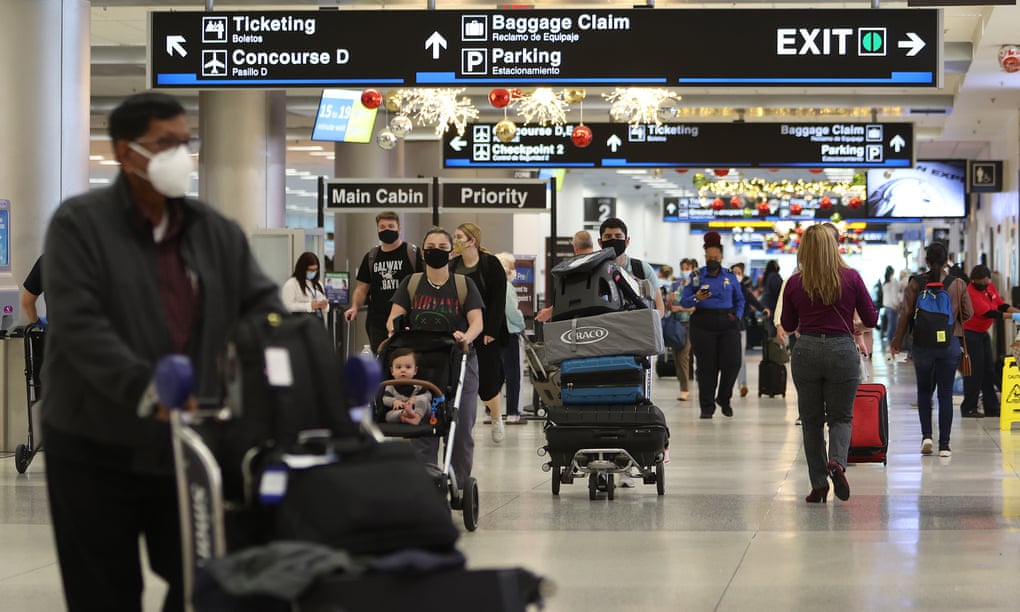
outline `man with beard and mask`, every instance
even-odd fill
[[[720,235],[715,231],[704,234],[704,245],[706,265],[692,273],[692,282],[683,289],[680,302],[683,307],[695,309],[690,320],[690,340],[697,364],[696,377],[699,389],[699,402],[702,419],[712,419],[717,403],[725,417],[733,417],[731,401],[733,387],[739,373],[741,360],[740,321],[744,313],[745,303],[741,284],[733,273],[722,267],[723,252]]]
[[[645,279],[649,281],[653,290],[650,297],[654,299],[655,308],[661,318],[665,311],[662,296],[657,277],[652,268],[648,263],[629,256],[625,253],[630,241],[626,224],[620,218],[609,218],[602,223],[599,231],[601,248],[613,248],[617,255],[616,264],[625,270],[637,279]]]
[[[396,318],[406,314],[407,325],[412,329],[453,333],[453,337],[469,354],[460,394],[461,402],[457,415],[457,428],[451,462],[458,485],[462,485],[471,474],[474,445],[472,431],[476,418],[479,383],[478,361],[471,344],[483,333],[483,300],[472,278],[452,273],[449,264],[450,255],[453,250],[453,238],[444,228],[434,227],[427,232],[422,242],[422,254],[426,269],[424,273],[415,274],[402,281],[392,298],[392,304],[387,324],[388,333],[392,335]],[[426,462],[436,463],[440,438],[428,437],[413,439],[417,450]]]
[[[344,313],[346,321],[354,321],[359,309],[367,303],[366,329],[372,351],[377,352],[381,343],[387,338],[387,322],[390,312],[390,300],[402,280],[423,268],[421,254],[417,246],[401,240],[399,217],[394,211],[383,211],[376,216],[377,232],[381,244],[369,250],[363,258],[356,275],[357,284],[352,294],[351,305]]]
[[[108,127],[120,173],[113,185],[67,199],[54,214],[46,238],[43,278],[48,304],[49,326],[42,380],[47,380],[42,401],[42,427],[46,448],[46,477],[53,529],[68,610],[141,610],[143,586],[138,537],[144,536],[149,567],[169,584],[163,611],[184,610],[181,545],[168,407],[158,403],[153,380],[156,361],[170,353],[188,354],[194,367],[194,394],[184,407],[193,410],[197,397],[216,397],[220,391],[216,356],[221,354],[233,323],[243,317],[284,311],[276,285],[259,270],[242,229],[207,204],[186,197],[194,167],[190,152],[195,146],[183,108],[175,98],[161,93],[140,93],[129,97],[110,113]]]

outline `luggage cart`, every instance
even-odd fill
[[[44,354],[45,328],[30,323],[23,330],[27,399],[28,422],[27,431],[27,443],[16,445],[15,454],[15,466],[18,473],[22,474],[26,472],[36,454],[41,449],[41,442],[36,440],[34,425],[39,410],[37,403],[41,395],[41,386],[40,375]]]

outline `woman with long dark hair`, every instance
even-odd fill
[[[909,281],[904,292],[898,324],[891,345],[891,352],[894,357],[899,353],[908,327],[914,320],[918,296],[929,287],[936,286],[944,289],[950,298],[953,317],[951,333],[943,346],[929,346],[915,333],[911,351],[916,373],[918,409],[922,437],[921,454],[930,456],[933,452],[933,429],[932,425],[933,393],[937,391],[939,414],[939,457],[951,457],[950,438],[953,416],[952,388],[956,370],[961,356],[961,339],[964,335],[962,322],[969,320],[974,312],[965,281],[960,278],[949,276],[946,267],[948,256],[945,246],[937,242],[929,245],[926,250],[925,259],[930,271]]]
[[[293,312],[313,313],[323,319],[323,313],[328,305],[323,287],[319,281],[321,276],[319,260],[316,254],[311,252],[303,252],[296,261],[293,274],[283,285],[281,289],[281,298],[286,309]]]
[[[788,334],[798,331],[799,338],[792,350],[791,371],[798,394],[798,412],[802,425],[803,441],[812,490],[805,500],[809,503],[826,503],[831,478],[836,497],[845,501],[851,494],[845,474],[850,438],[853,403],[860,380],[860,361],[853,323],[855,310],[866,327],[873,327],[877,321],[877,311],[866,286],[857,271],[848,267],[840,255],[835,236],[824,224],[810,226],[802,237],[798,252],[799,271],[789,278],[782,296],[781,328]],[[825,436],[826,424],[829,434],[827,451]]]

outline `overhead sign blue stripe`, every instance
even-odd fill
[[[214,87],[229,85],[263,85],[320,86],[345,85],[403,84],[403,79],[263,79],[225,79],[212,82],[206,79],[198,79],[197,74],[156,74],[157,85],[169,86],[174,85],[179,86],[184,85]]]
[[[905,84],[928,83],[932,82],[933,76],[931,72],[900,72],[894,73],[888,78],[798,78],[794,77],[762,78],[757,77],[737,78],[728,77],[722,78],[691,78],[681,77],[677,83],[684,84],[700,83],[723,84],[833,84]]]

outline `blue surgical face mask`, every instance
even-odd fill
[[[317,271],[306,271],[306,276],[307,280],[313,280],[317,277],[318,273]]]

